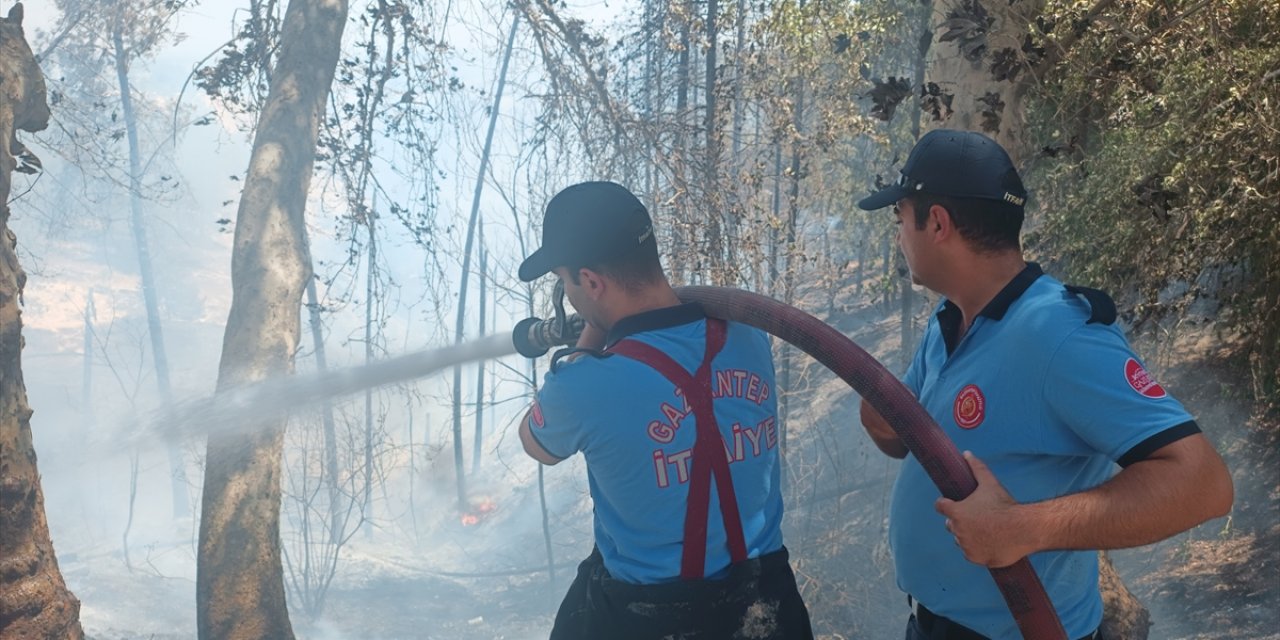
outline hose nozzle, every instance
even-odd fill
[[[521,320],[513,330],[512,341],[519,354],[529,358],[542,357],[551,347],[570,345],[576,342],[584,327],[584,322],[580,316],[574,314],[563,318],[543,319],[532,317]]]

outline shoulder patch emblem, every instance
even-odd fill
[[[1125,378],[1131,388],[1139,394],[1152,399],[1158,399],[1166,397],[1167,393],[1161,385],[1155,381],[1142,365],[1133,358],[1128,358],[1125,364]]]
[[[530,420],[533,426],[540,428],[545,427],[545,420],[539,403],[536,399],[532,404],[530,410]]]
[[[953,409],[953,416],[957,425],[964,429],[974,429],[982,423],[985,417],[985,398],[979,387],[975,384],[968,384],[957,394]]]

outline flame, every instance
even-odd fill
[[[497,509],[497,505],[491,498],[485,497],[479,500],[467,513],[462,514],[460,521],[463,526],[473,526],[478,524]]]

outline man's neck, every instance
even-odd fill
[[[608,329],[610,329],[621,319],[649,311],[680,305],[682,302],[668,283],[665,281],[631,294],[620,300],[614,308],[609,310]]]
[[[988,256],[974,256],[968,263],[953,271],[946,285],[948,289],[940,292],[961,310],[963,319],[961,335],[965,333],[978,315],[1004,287],[1027,266],[1020,252],[1011,252]]]

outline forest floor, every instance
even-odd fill
[[[1232,367],[1231,341],[1207,327],[1189,325],[1159,332],[1164,342],[1137,341],[1154,372],[1187,404],[1227,460],[1236,483],[1236,502],[1232,514],[1159,544],[1111,554],[1125,581],[1152,614],[1151,639],[1280,639],[1280,457],[1280,421],[1250,412],[1247,374]],[[433,506],[438,516],[422,525],[431,535],[415,539],[390,531],[353,539],[344,551],[322,614],[309,621],[292,601],[294,627],[299,638],[330,640],[413,638],[527,640],[547,637],[557,605],[591,539],[581,479],[567,490],[579,492],[574,504],[560,508],[565,533],[556,542],[556,580],[548,581],[540,536],[522,523],[536,510],[536,494],[525,489],[499,497],[513,513],[472,529],[457,526],[447,499]],[[806,364],[797,386],[805,389],[791,405],[796,413],[790,437],[786,535],[799,580],[820,639],[900,638],[906,607],[893,582],[892,567],[884,541],[887,498],[897,467],[866,445],[856,418],[857,398],[841,382]],[[152,544],[134,553],[132,573],[109,544],[58,546],[66,580],[83,603],[82,620],[90,640],[194,639],[194,544],[188,539]],[[900,318],[896,300],[872,305],[865,296],[843,290],[828,309],[832,322],[883,362],[900,362]],[[928,311],[928,302],[916,298],[917,336]]]
[[[1206,326],[1192,326],[1172,332],[1165,353],[1161,354],[1162,376],[1195,416],[1210,439],[1214,441],[1231,471],[1235,487],[1235,504],[1228,518],[1211,521],[1186,534],[1152,546],[1126,552],[1116,563],[1133,592],[1150,608],[1154,624],[1151,637],[1220,639],[1233,638],[1280,640],[1280,416],[1256,415],[1243,399],[1249,397],[1249,373],[1233,363],[1246,359],[1233,352],[1234,342]]]

